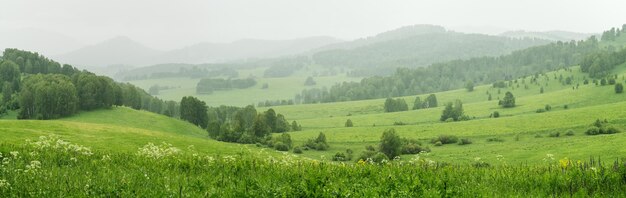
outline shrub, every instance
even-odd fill
[[[347,119],[346,124],[345,122],[345,127],[353,127],[353,121],[352,123],[351,119]]]
[[[440,141],[438,141],[434,143],[434,146],[441,146],[444,144]]]
[[[504,140],[498,137],[489,137],[491,138],[487,138],[487,142],[504,142]]]
[[[427,147],[422,147],[422,143],[416,140],[412,139],[406,139],[405,137],[402,141],[401,153],[404,154],[416,154],[422,152],[422,151],[426,152],[430,152],[430,149]]]
[[[379,150],[386,155],[387,155],[387,157],[391,159],[401,154],[402,141],[401,139],[396,133],[394,129],[388,129],[384,131],[380,141]]]
[[[536,113],[543,113],[547,111],[544,109],[538,109],[537,108]]]
[[[456,143],[458,142],[458,138],[456,136],[450,135],[440,135],[440,136],[431,140],[431,143],[435,143],[440,142],[442,144],[451,144]]]
[[[494,117],[492,118],[496,118],[500,117],[500,115],[498,111],[494,111],[492,115]]]
[[[586,130],[585,133],[585,134],[590,135],[596,135],[600,134],[600,128],[595,126],[593,127],[592,127]]]
[[[286,145],[286,144],[282,142],[278,142],[274,144],[274,148],[279,151],[288,151],[289,149],[288,145]]]
[[[550,111],[552,109],[551,105],[548,104],[544,106],[546,107],[544,108],[546,111]]]
[[[615,84],[615,93],[623,93],[623,87],[622,83],[619,83]]]
[[[308,139],[304,146],[305,148],[305,150],[311,149],[318,150],[327,150],[329,147],[330,146],[326,143],[326,139],[325,134],[320,132],[320,133],[316,139]]]
[[[607,134],[613,134],[621,132],[616,128],[614,127],[609,127],[604,131],[606,135]]]
[[[563,106],[564,109],[568,109],[568,105],[567,104]]]
[[[566,131],[565,135],[568,136],[574,136],[574,131],[571,129],[570,129]]]
[[[465,145],[472,144],[472,141],[470,139],[466,138],[462,138],[462,140],[461,138],[458,144],[461,145]]]
[[[560,137],[560,132],[553,132],[549,134],[549,137]]]
[[[406,123],[400,121],[396,121],[395,120],[394,125],[406,125]]]
[[[540,134],[537,134],[533,137],[537,138],[541,138],[544,137]]]
[[[297,147],[299,146],[293,148],[293,152],[297,154],[302,154],[303,152],[301,148],[302,147]]]
[[[337,152],[332,158],[333,161],[349,161],[350,159],[349,160],[343,152]]]
[[[389,159],[384,153],[373,151],[365,150],[367,151],[362,152],[360,156],[357,160],[358,161],[362,161],[360,160],[366,161],[369,159],[370,159],[374,162],[379,163],[383,161],[383,160],[387,160]]]

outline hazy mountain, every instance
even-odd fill
[[[185,63],[189,64],[212,63],[251,58],[267,58],[298,54],[323,46],[341,41],[330,37],[313,37],[289,40],[259,40],[251,39],[241,40],[230,43],[201,43],[180,49],[168,51],[161,51],[149,48],[127,37],[120,36],[103,42],[81,48],[77,50],[55,57],[62,62],[72,64],[80,67],[97,68],[106,67],[112,65],[125,65],[142,66],[166,63]]]
[[[344,42],[328,45],[317,49],[314,51],[322,51],[336,49],[352,49],[365,46],[383,42],[402,39],[417,36],[427,34],[431,34],[444,33],[447,31],[444,27],[433,25],[413,25],[403,27],[393,30],[385,32],[369,37],[359,39],[351,41]]]
[[[380,71],[393,72],[388,68],[407,67],[420,67],[439,62],[485,56],[496,56],[506,54],[516,50],[549,43],[549,40],[530,38],[513,38],[480,34],[470,34],[448,31],[442,27],[429,25],[418,25],[405,27],[379,34],[373,37],[348,42],[325,47],[312,56],[315,62],[322,65],[332,67],[348,67],[357,69],[374,68],[380,68],[370,73],[381,74]]]
[[[515,38],[536,38],[557,41],[564,41],[579,40],[583,40],[595,34],[561,31],[557,31],[535,32],[529,32],[521,30],[516,31],[511,31],[505,32],[500,34],[500,36]]]
[[[1,31],[0,34],[0,51],[1,51],[7,48],[14,48],[32,51],[47,55],[56,55],[68,52],[82,46],[82,44],[76,40],[60,33],[53,32],[32,28],[26,28],[24,29]]]
[[[263,40],[249,39],[241,40],[230,43],[201,43],[180,49],[168,52],[157,58],[158,61],[162,63],[202,63],[221,62],[240,59],[255,58],[267,58],[298,54],[306,52],[310,50],[331,44],[340,42],[341,41],[331,37],[311,37],[307,38],[288,40]]]
[[[94,68],[97,67],[103,67],[111,65],[138,65],[151,64],[154,57],[162,53],[162,52],[145,46],[127,37],[119,36],[96,44],[84,47],[79,49],[56,57],[60,62],[67,63],[80,67]]]

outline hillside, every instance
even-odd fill
[[[506,54],[516,50],[549,43],[547,40],[535,39],[514,39],[503,37],[478,34],[469,34],[447,31],[443,27],[418,25],[406,27],[383,33],[370,38],[350,42],[339,45],[328,47],[328,50],[321,50],[313,55],[314,63],[330,67],[344,67],[356,69],[366,69],[379,68],[375,71],[382,71],[398,67],[423,67],[433,63],[484,56],[496,56]]]
[[[357,154],[365,150],[365,146],[377,145],[383,131],[393,127],[401,137],[415,138],[433,150],[427,157],[436,161],[441,160],[454,163],[472,163],[477,156],[489,163],[499,163],[496,156],[503,155],[507,163],[521,163],[540,164],[548,153],[557,157],[585,160],[591,156],[612,159],[623,157],[620,153],[626,152],[623,147],[617,146],[626,139],[626,133],[592,136],[583,134],[596,119],[607,120],[609,124],[623,131],[626,127],[625,122],[626,94],[616,94],[612,85],[601,86],[591,83],[583,84],[584,79],[589,79],[587,74],[581,73],[577,66],[569,69],[546,73],[536,84],[532,83],[530,77],[519,79],[509,87],[499,89],[489,85],[477,86],[471,93],[464,89],[435,93],[440,104],[458,99],[462,100],[465,114],[471,117],[471,121],[451,122],[443,122],[439,121],[443,107],[388,113],[384,113],[383,107],[384,99],[307,105],[273,107],[278,111],[302,124],[304,131],[290,133],[295,142],[302,144],[308,139],[313,138],[324,131],[331,147],[328,151],[306,151],[305,156],[318,159],[351,149]],[[458,137],[471,139],[473,143],[469,145],[446,145],[438,147],[428,142],[439,135],[453,135]],[[510,91],[516,96],[517,106],[513,108],[503,108],[497,105],[497,100],[502,98],[506,91]],[[626,72],[626,63],[613,71],[619,78],[618,82],[624,83],[623,77]],[[574,81],[569,85],[558,80],[558,76],[571,77]],[[411,108],[415,96],[403,97]],[[545,113],[537,113],[537,109],[544,109],[547,104],[553,108]],[[354,123],[354,127],[343,127],[348,118]],[[489,118],[494,111],[498,111],[501,118]],[[574,132],[574,136],[564,136],[569,129]],[[493,100],[489,102],[487,93],[493,93]],[[550,137],[558,132],[560,137]],[[540,87],[544,87],[544,93],[540,93]],[[419,95],[423,100],[428,95]],[[497,141],[487,141],[493,138]]]
[[[102,42],[80,48],[70,52],[56,56],[55,59],[65,63],[72,64],[84,68],[95,68],[113,65],[139,65],[148,64],[149,60],[162,53],[163,52],[148,47],[127,37],[119,36]]]
[[[94,150],[118,153],[129,152],[134,152],[139,148],[149,143],[159,144],[166,142],[181,149],[193,145],[198,152],[217,155],[234,154],[248,147],[246,146],[220,142],[209,139],[205,131],[187,122],[148,112],[134,110],[124,107],[116,107],[110,110],[100,110],[88,112],[82,112],[74,116],[57,120],[0,120],[0,132],[3,144],[23,144],[25,139],[37,140],[39,136],[46,136],[55,135],[62,139],[90,147]]]
[[[536,32],[519,30],[517,31],[510,31],[499,34],[501,36],[513,38],[534,38],[555,41],[563,41],[565,42],[573,40],[584,40],[591,36],[595,34],[563,31],[554,31]]]

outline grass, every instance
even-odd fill
[[[16,144],[23,143],[25,139],[36,139],[41,136],[55,135],[66,140],[79,143],[97,150],[112,152],[124,152],[133,151],[150,142],[158,144],[162,142],[167,142],[175,146],[183,148],[193,145],[202,153],[211,154],[233,154],[252,146],[232,144],[217,141],[207,138],[206,131],[180,120],[169,118],[165,116],[143,111],[137,111],[123,107],[116,107],[111,110],[100,110],[88,112],[82,112],[75,116],[59,120],[0,120],[0,136],[3,136],[1,144]]]
[[[239,76],[243,78],[250,76],[257,76],[257,84],[251,88],[243,89],[236,89],[224,91],[217,91],[212,94],[206,95],[196,94],[196,85],[200,79],[182,78],[170,78],[128,81],[146,90],[155,85],[175,87],[176,88],[165,90],[161,90],[158,97],[162,99],[178,101],[184,96],[194,96],[204,101],[210,106],[228,105],[237,106],[256,105],[260,102],[264,102],[267,100],[286,100],[293,99],[296,94],[301,93],[302,90],[315,87],[320,88],[325,87],[329,88],[336,83],[347,81],[359,81],[361,78],[347,77],[344,72],[336,76],[320,77],[314,78],[317,83],[315,86],[304,86],[304,82],[308,76],[312,76],[312,73],[319,70],[312,66],[311,69],[299,71],[292,76],[280,78],[263,78],[263,70],[258,69],[248,70],[239,70],[240,74]],[[267,89],[260,89],[266,82],[270,87]]]
[[[168,145],[143,147],[135,152],[113,153],[98,151],[90,152],[79,145],[54,139],[45,138],[35,142],[10,146],[0,145],[0,197],[91,197],[95,196],[110,197],[350,197],[473,197],[477,196],[520,197],[559,197],[563,196],[588,197],[620,197],[626,193],[626,165],[621,161],[602,163],[596,160],[584,161],[573,161],[566,159],[551,159],[540,165],[520,165],[510,166],[505,163],[489,164],[477,159],[473,166],[460,166],[435,162],[425,158],[415,158],[409,161],[395,161],[378,164],[361,161],[355,164],[341,164],[302,159],[289,155],[270,157],[263,153],[244,151],[239,154],[217,157],[198,154],[192,149],[179,149]]]

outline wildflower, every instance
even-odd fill
[[[569,160],[567,159],[569,158],[566,158],[559,160],[559,164],[562,169],[566,169],[571,165],[571,161]]]
[[[100,160],[105,161],[109,161],[110,160],[110,156],[108,155],[103,155],[102,159]]]
[[[400,156],[396,156],[392,159],[395,161],[399,161],[401,159]]]
[[[26,168],[24,172],[37,172],[41,167],[41,162],[39,161],[33,160],[35,161],[31,161],[29,165],[26,165]]]
[[[10,153],[13,157],[13,158],[17,159],[19,154],[19,152],[17,151],[11,151]]]
[[[11,184],[7,182],[7,181],[3,179],[1,180],[0,181],[0,189],[4,188],[7,189],[11,187],[10,185]]]
[[[552,154],[546,154],[546,157],[542,160],[545,161],[554,161],[554,155]]]
[[[499,161],[502,161],[504,159],[503,155],[496,155],[496,159]]]
[[[164,142],[159,146],[152,144],[154,143],[149,143],[143,147],[138,150],[137,155],[151,158],[158,159],[170,156],[174,156],[180,152],[180,149],[174,147],[170,144]]]

